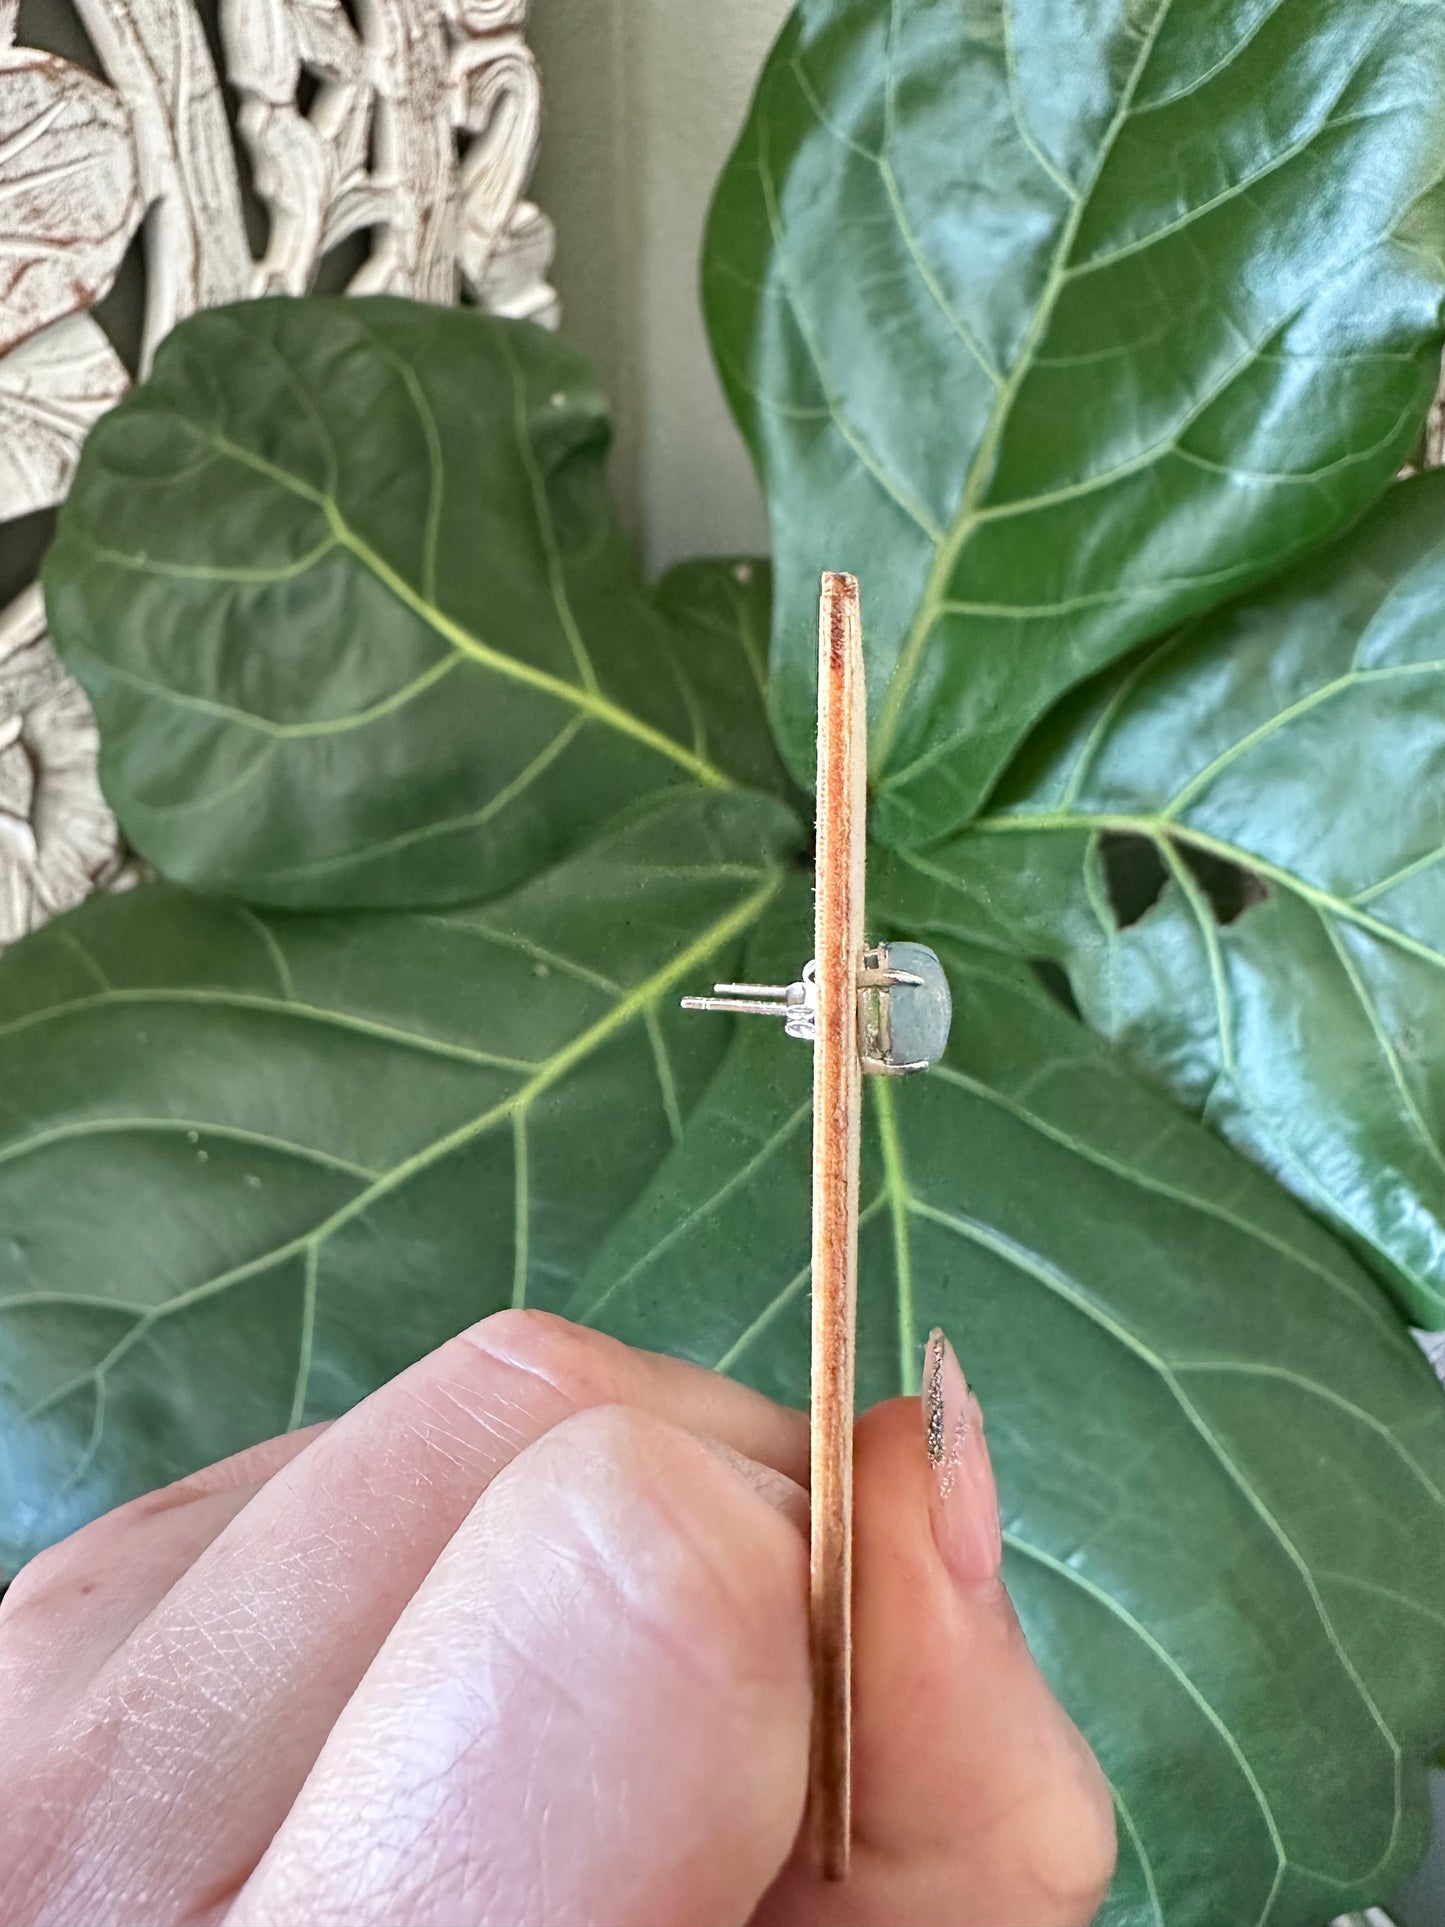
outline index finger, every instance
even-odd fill
[[[243,1883],[294,1799],[333,1724],[408,1601],[491,1480],[527,1446],[575,1413],[597,1405],[625,1405],[724,1445],[801,1483],[807,1476],[807,1421],[742,1386],[682,1362],[644,1353],[541,1313],[503,1313],[447,1343],[338,1420],[265,1483],[106,1662],[82,1707],[84,1737],[61,1764],[70,1793],[89,1776],[98,1791],[67,1850],[73,1864],[105,1865],[137,1918],[180,1918],[201,1896],[210,1905]]]
[[[622,1924],[629,1927],[739,1927],[786,1856],[803,1812],[809,1715],[806,1551],[794,1486],[668,1426],[634,1408],[587,1410],[555,1428],[504,1470],[447,1545],[336,1724],[308,1781],[229,1918],[230,1927],[396,1927]]]

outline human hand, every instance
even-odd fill
[[[809,1711],[806,1611],[807,1423],[742,1386],[535,1313],[501,1313],[440,1348],[335,1423],[273,1440],[102,1518],[26,1566],[0,1608],[0,1917],[11,1927],[332,1927],[704,1927],[749,1921],[785,1927],[1069,1927],[1093,1916],[1114,1863],[1113,1810],[1098,1766],[1035,1669],[998,1577],[998,1521],[981,1425],[951,1352],[930,1351],[931,1401],[891,1400],[859,1422],[856,1452],[854,1855],[846,1883],[817,1876],[803,1826]]]

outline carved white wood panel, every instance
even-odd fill
[[[305,291],[322,256],[352,234],[367,236],[367,255],[349,287],[454,303],[465,293],[493,312],[555,322],[551,225],[525,197],[540,125],[540,82],[522,32],[528,0],[219,0],[224,71],[239,105],[234,139],[217,70],[193,0],[71,0],[105,75],[14,43],[19,0],[0,0],[0,522],[63,500],[88,426],[126,390],[130,376],[89,309],[111,289],[130,242],[145,222],[144,366],[173,324],[197,308],[257,293]],[[54,660],[36,586],[0,611],[0,947],[92,891],[125,880],[124,853],[96,781],[96,733],[86,700]],[[260,260],[248,244],[236,138],[269,224]]]

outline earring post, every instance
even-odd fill
[[[787,1018],[794,1007],[783,1001],[763,1001],[740,997],[724,996],[720,997],[689,997],[681,999],[681,1008],[690,1011],[708,1011],[735,1014],[775,1015]]]

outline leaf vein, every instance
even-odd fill
[[[1124,1603],[1072,1565],[1006,1527],[1002,1536],[1007,1547],[1036,1562],[1083,1592],[1124,1623],[1177,1682],[1219,1736],[1247,1784],[1260,1812],[1276,1857],[1276,1874],[1258,1926],[1264,1927],[1290,1862],[1276,1816],[1256,1771],[1225,1720],[1183,1666],[1143,1622],[1128,1610]]]
[[[892,752],[904,704],[914,681],[923,649],[937,619],[937,606],[946,592],[960,551],[974,523],[977,503],[991,473],[997,448],[1017,397],[1065,284],[1066,265],[1087,207],[1130,112],[1133,100],[1174,0],[1160,0],[1105,133],[1088,176],[1062,225],[1052,253],[1048,275],[1012,368],[998,391],[961,490],[958,509],[947,535],[941,539],[919,609],[896,662],[874,736],[874,768],[883,770]]]
[[[1402,1817],[1401,1778],[1403,1750],[1336,1629],[1312,1573],[1297,1545],[1178,1381],[1172,1363],[1146,1344],[1045,1259],[1002,1233],[968,1218],[915,1199],[912,1208],[917,1214],[990,1251],[1043,1286],[1105,1331],[1156,1374],[1185,1418],[1295,1570],[1322,1629],[1326,1642],[1391,1753],[1395,1774],[1395,1800],[1390,1836],[1371,1872],[1384,1865],[1394,1847]]]
[[[289,1261],[313,1244],[319,1248],[329,1237],[417,1175],[528,1108],[539,1096],[697,968],[718,949],[751,927],[781,890],[785,874],[780,867],[769,874],[762,885],[638,985],[620,997],[607,1012],[534,1069],[530,1078],[509,1096],[397,1162],[308,1231],[188,1288],[144,1313],[93,1370],[103,1373],[113,1368],[155,1323],[192,1307],[249,1278]],[[91,1376],[88,1371],[49,1394],[22,1416],[30,1423],[70,1395]]]
[[[215,991],[174,987],[113,989],[51,1005],[0,1025],[0,1040],[69,1015],[102,1007],[136,1005],[209,1007],[266,1012],[303,1021],[323,1024],[457,1061],[506,1070],[529,1071],[537,1067],[530,1061],[479,1051],[471,1047],[386,1025],[371,1019],[293,1000],[232,991]]]

